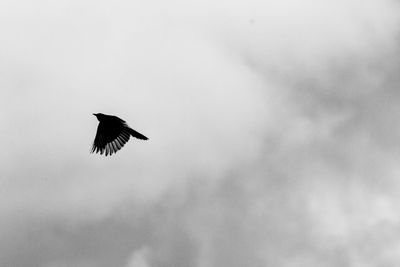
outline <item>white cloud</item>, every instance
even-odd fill
[[[126,267],[150,267],[152,266],[148,263],[148,259],[150,254],[150,249],[146,247],[144,247],[135,251],[134,251],[129,262]]]

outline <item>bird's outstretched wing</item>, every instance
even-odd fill
[[[104,123],[100,122],[97,131],[96,135],[91,152],[99,153],[101,154],[105,153],[106,156],[111,155],[119,150],[129,141],[130,135],[138,139],[147,140],[148,138],[132,129],[123,122],[113,123],[112,124],[108,123]]]
[[[111,155],[121,149],[128,141],[130,137],[129,129],[123,125],[114,125],[110,127],[110,125],[106,125],[102,123],[99,123],[96,136],[93,145],[91,153],[95,152],[101,154],[105,153],[106,156]]]

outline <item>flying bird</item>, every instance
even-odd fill
[[[127,125],[125,121],[115,116],[102,114],[103,113],[95,113],[92,115],[96,116],[99,122],[96,135],[94,141],[91,151],[91,153],[100,153],[101,155],[105,152],[105,156],[111,155],[121,149],[128,141],[131,136],[143,140],[148,140],[148,138],[142,134],[132,129]]]

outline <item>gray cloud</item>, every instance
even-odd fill
[[[0,69],[1,141],[4,153],[0,154],[0,216],[0,262],[5,266],[61,267],[68,266],[88,267],[117,266],[126,267],[189,266],[398,266],[399,226],[397,144],[400,133],[397,123],[399,95],[397,91],[398,2],[392,1],[286,1],[254,1],[227,3],[220,1],[117,2],[66,1],[54,3],[21,1],[17,4],[6,0],[0,4],[1,30]],[[115,114],[127,120],[129,124],[150,137],[149,142],[133,142],[112,158],[103,158],[89,154],[97,122],[91,115],[94,111]]]

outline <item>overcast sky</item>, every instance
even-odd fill
[[[0,178],[0,265],[6,267],[335,267],[400,266],[400,58],[399,54],[400,2],[392,0],[281,0],[189,1],[185,0],[115,1],[72,0],[56,1],[0,0]],[[92,112],[116,115],[126,120],[131,127],[149,137],[148,141],[131,140],[121,151],[111,157],[89,154],[98,123]]]

